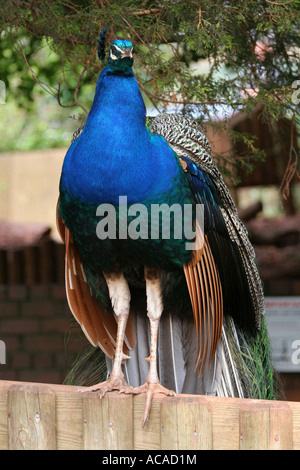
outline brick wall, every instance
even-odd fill
[[[64,284],[41,285],[30,286],[20,285],[0,285],[0,340],[4,341],[6,348],[6,364],[0,364],[0,379],[48,383],[62,383],[68,370],[78,354],[88,343],[82,334],[70,311],[66,300]],[[286,295],[300,295],[300,280],[272,280],[265,283],[265,294],[269,296]],[[300,374],[294,373],[282,374],[287,400],[300,401]]]
[[[300,279],[273,279],[264,281],[264,292],[266,296],[300,296]]]
[[[79,352],[88,344],[72,315],[66,302],[65,289],[63,285],[37,285],[33,286],[15,285],[0,286],[0,340],[4,341],[6,351],[6,364],[0,364],[0,379],[48,383],[62,383],[68,370]]]

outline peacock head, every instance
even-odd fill
[[[132,43],[128,40],[124,39],[116,39],[110,46],[108,61],[108,65],[109,69],[113,72],[117,72],[130,73],[133,63],[133,47]],[[105,39],[107,32],[107,27],[105,26],[99,35],[98,40],[98,57],[104,65],[105,57]]]
[[[108,66],[112,72],[119,72],[130,73],[133,63],[133,47],[132,43],[128,40],[122,39],[116,39],[110,47],[108,61]]]

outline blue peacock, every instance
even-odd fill
[[[66,248],[65,267],[66,292],[71,311],[91,344],[95,360],[100,362],[101,354],[105,353],[108,379],[81,389],[98,391],[101,396],[114,389],[127,393],[146,393],[144,425],[148,419],[153,393],[187,393],[274,399],[276,395],[273,367],[270,362],[269,340],[264,317],[264,298],[262,284],[256,267],[254,251],[227,187],[213,160],[210,144],[196,120],[177,114],[161,113],[153,119],[150,126],[146,125],[146,108],[133,72],[133,45],[129,40],[117,39],[110,46],[107,65],[99,75],[93,103],[85,124],[76,134],[65,157],[61,175],[57,217],[58,227]],[[99,221],[105,228],[105,212],[99,214],[99,207],[112,208],[114,231],[98,234]],[[137,229],[151,226],[151,210],[159,206],[161,218],[156,219],[155,238]],[[192,241],[182,231],[178,236],[174,223],[193,226],[193,250],[188,243]],[[105,29],[100,33],[98,53],[100,60],[104,60]],[[195,209],[200,206],[204,211],[204,225],[198,222]],[[164,215],[170,219],[169,235],[164,237]],[[133,210],[137,205],[146,209],[139,214],[138,223]],[[127,235],[129,227],[134,222],[136,230],[134,238]],[[87,364],[80,361],[75,368],[77,372]],[[173,206],[178,209],[176,221],[172,210]],[[127,206],[119,206],[125,197]],[[187,214],[186,207],[192,208]]]

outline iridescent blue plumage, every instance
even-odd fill
[[[100,388],[104,394],[108,390],[126,388],[120,362],[128,357],[121,352],[124,330],[130,310],[135,319],[135,331],[139,330],[140,315],[148,315],[151,325],[150,370],[146,380],[147,402],[145,415],[146,419],[154,390],[162,391],[155,369],[157,360],[154,344],[157,340],[159,317],[170,326],[170,342],[161,345],[159,352],[164,360],[161,364],[166,385],[177,390],[192,393],[216,393],[220,383],[226,380],[218,368],[217,348],[221,347],[223,312],[233,318],[237,325],[253,331],[258,326],[263,308],[262,292],[251,246],[244,228],[238,219],[235,206],[209,154],[199,163],[197,154],[209,146],[200,132],[201,144],[193,122],[174,116],[159,115],[154,121],[150,131],[146,126],[146,109],[132,69],[132,44],[126,40],[116,40],[110,47],[108,64],[99,77],[92,106],[83,130],[71,145],[65,157],[60,184],[59,212],[66,229],[67,262],[66,278],[69,303],[91,344],[100,346],[114,361],[111,376],[105,384],[97,384],[94,389]],[[192,251],[188,249],[185,229],[180,237],[175,236],[174,215],[171,216],[171,230],[169,238],[162,236],[164,226],[161,219],[157,222],[159,236],[122,237],[119,224],[123,216],[119,205],[121,196],[126,197],[128,206],[139,204],[146,208],[146,215],[140,220],[150,227],[152,206],[165,204],[166,211],[175,205],[180,208],[181,225],[196,228],[195,208],[198,203],[204,205],[204,227],[200,228],[202,244],[200,249]],[[97,208],[104,204],[112,204],[116,218],[116,236],[101,239],[97,232]],[[138,348],[133,350],[129,376],[133,383],[140,383],[142,374],[141,351],[147,342],[144,330],[138,334]],[[114,312],[118,325],[117,337],[106,323],[106,313],[91,314],[98,309],[89,298],[90,294],[106,312]],[[179,344],[175,355],[173,336],[173,321],[179,325],[176,333]],[[195,378],[195,362],[204,373],[202,377]],[[80,298],[86,283],[89,287],[85,298]],[[189,205],[194,209],[189,215],[184,211]],[[241,389],[242,385],[238,382],[230,387]],[[180,374],[182,378],[180,388],[176,381]],[[128,216],[126,223],[128,228],[132,219]],[[169,362],[172,357],[173,364],[170,373]],[[147,296],[147,307],[143,302]],[[208,357],[216,363],[211,364]]]
[[[111,252],[113,248],[108,242],[102,243],[97,239],[95,229],[97,205],[107,203],[115,205],[118,211],[119,196],[126,196],[128,204],[141,203],[148,208],[153,204],[167,203],[170,207],[174,203],[182,205],[195,202],[177,156],[167,143],[163,137],[150,133],[145,124],[145,106],[137,83],[133,73],[111,72],[110,67],[105,67],[98,80],[94,101],[83,131],[78,139],[73,142],[66,155],[63,167],[60,186],[60,207],[62,218],[77,239],[85,262],[93,265],[95,257],[87,254],[88,237],[93,240],[94,250],[101,251],[93,271],[107,268],[108,262],[114,262],[115,258]],[[145,240],[131,242],[123,243],[124,251],[132,257],[135,249],[138,258],[135,262],[143,263],[152,261],[154,252],[161,242]],[[175,243],[164,241],[165,257],[158,253],[162,264],[171,263],[178,264],[188,260],[191,254],[184,249],[185,240],[183,239]],[[81,207],[83,212],[75,215],[76,209]],[[149,252],[143,251],[147,242]],[[79,239],[84,226],[85,233]],[[86,219],[84,225],[82,221],[83,214]],[[106,253],[107,245],[110,245],[110,250]],[[141,251],[144,252],[144,259],[141,258]]]
[[[168,193],[176,180],[183,185],[183,191],[188,189],[181,167],[175,154],[163,138],[157,135],[151,135],[145,124],[145,106],[136,80],[132,72],[128,75],[112,73],[107,66],[98,79],[94,101],[83,131],[78,139],[73,142],[65,158],[61,182],[61,187],[72,193],[74,197],[78,197],[92,203],[118,203],[119,195],[127,195],[130,202],[142,202],[152,196]]]
[[[104,27],[103,30],[100,31],[98,39],[98,49],[97,47],[98,56],[99,60],[103,63],[104,63],[105,57],[105,36],[107,32],[107,27]]]

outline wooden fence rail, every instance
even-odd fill
[[[11,449],[61,450],[92,449],[117,450],[235,450],[241,449],[260,450],[280,450],[300,449],[300,403],[184,395],[173,397],[165,397],[159,394],[154,397],[149,421],[143,429],[141,425],[144,406],[144,395],[134,396],[112,392],[100,400],[96,393],[79,393],[75,386],[52,385],[18,382],[0,381],[0,450]]]
[[[56,283],[64,282],[64,245],[51,239],[47,239],[34,245],[26,246],[13,249],[0,249],[0,284],[21,284],[30,285]]]

